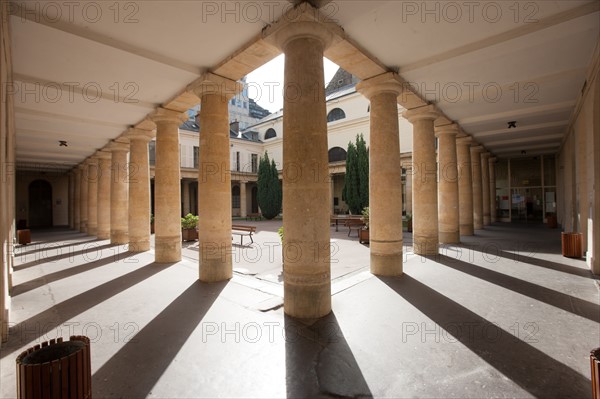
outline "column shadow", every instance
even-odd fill
[[[579,276],[594,279],[599,279],[600,277],[594,275],[590,270],[567,265],[547,260],[535,258],[531,256],[523,255],[519,253],[513,253],[502,250],[500,250],[490,255],[495,255],[518,262],[526,263],[532,265],[561,272]]]
[[[14,257],[20,256],[29,255],[45,250],[54,250],[66,247],[82,245],[90,242],[99,241],[103,241],[94,237],[94,238],[88,240],[78,241],[74,241],[60,245],[51,245],[57,242],[56,241],[46,242],[41,242],[35,243],[25,246],[21,246],[17,248],[14,252]],[[32,249],[28,251],[24,251],[27,249]]]
[[[102,255],[103,250],[113,247],[121,247],[123,244],[112,244],[108,243],[100,246],[90,246],[86,248],[61,250],[59,254],[51,256],[45,256],[41,253],[29,255],[34,257],[34,260],[16,265],[12,268],[16,271],[19,271],[45,263],[50,263],[59,261],[68,258],[74,258],[77,256],[83,256],[85,261],[94,261],[97,257]],[[53,251],[53,248],[44,248],[49,251]],[[114,255],[114,252],[110,251],[108,255]]]
[[[11,296],[17,296],[38,288],[47,284],[95,269],[123,259],[129,259],[139,253],[129,252],[107,257],[99,260],[87,263],[50,273],[26,282],[13,286],[11,292]],[[132,263],[137,263],[137,259],[136,261]]]
[[[285,315],[286,381],[287,398],[312,398],[333,397],[340,398],[345,397],[358,398],[373,397],[368,385],[333,313],[310,324]]]
[[[591,382],[578,372],[531,345],[498,327],[487,320],[408,275],[394,278],[378,277],[384,283],[458,341],[498,371],[535,397],[544,397],[575,398],[588,397]]]
[[[107,397],[115,395],[126,398],[146,398],[154,386],[173,361],[185,343],[200,323],[222,291],[229,282],[211,283],[211,284],[195,281],[179,296],[142,329],[116,353],[99,369],[93,374],[93,397]]]
[[[53,327],[59,326],[76,316],[118,294],[145,280],[175,264],[176,263],[151,263],[93,288],[57,304],[9,328],[9,339],[2,347],[0,358],[4,357],[13,351],[29,344],[41,337]]]
[[[571,313],[588,319],[595,322],[600,322],[600,305],[578,298],[565,294],[561,292],[526,281],[498,272],[482,267],[478,266],[444,255],[439,255],[431,258],[431,259],[438,263],[453,269],[483,280],[553,306]]]

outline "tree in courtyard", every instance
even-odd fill
[[[278,176],[278,172],[274,160],[269,160],[268,153],[265,153],[264,157],[261,157],[259,164],[258,175],[258,180],[257,184],[258,188],[257,196],[258,204],[264,217],[270,220],[277,216],[281,212],[282,204],[282,191],[280,182]]]
[[[369,159],[368,150],[362,134],[357,136],[356,144],[349,142],[347,151],[346,164],[345,185],[342,194],[342,198],[348,206],[351,214],[360,214],[364,208],[369,205]]]

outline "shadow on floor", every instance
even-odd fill
[[[286,349],[286,389],[288,398],[346,397],[357,398],[369,397],[373,396],[333,313],[318,320],[312,324],[307,324],[299,320],[285,315]]]
[[[19,348],[25,346],[42,337],[45,333],[93,307],[145,280],[175,264],[176,263],[166,263],[162,264],[152,263],[138,268],[132,271],[57,304],[9,328],[9,339],[7,343],[3,344],[0,359]]]
[[[42,251],[50,251],[72,246],[77,246],[96,241],[103,241],[94,237],[88,240],[76,241],[71,241],[66,243],[62,245],[54,245],[58,242],[43,242],[35,243],[27,245],[22,245],[15,248],[14,255],[15,257],[32,255],[33,254]]]
[[[480,316],[406,274],[396,278],[379,277],[379,279],[457,340],[491,366],[535,397],[556,397],[565,398],[569,397],[578,398],[589,397],[591,381],[569,367],[526,342],[503,330]]]
[[[600,305],[589,302],[560,292],[492,270],[465,262],[454,258],[443,255],[439,255],[431,258],[434,261],[448,267],[507,289],[579,316],[586,318],[595,322],[600,322]]]
[[[190,336],[198,326],[212,305],[229,282],[213,283],[209,284],[196,281],[191,285],[159,314],[143,328],[115,354],[98,370],[93,374],[93,397],[110,397],[115,396],[127,398],[142,398],[147,396],[174,359]]]
[[[113,256],[108,256],[99,260],[87,263],[50,273],[26,282],[14,286],[11,291],[11,296],[18,296],[47,284],[95,269],[122,260],[127,260],[134,261],[133,257],[139,253],[128,252],[127,252]]]
[[[70,258],[73,262],[76,256],[82,256],[85,262],[91,262],[103,256],[102,251],[111,248],[117,248],[107,253],[110,255],[115,255],[116,250],[118,254],[118,248],[124,246],[121,244],[112,244],[110,243],[98,246],[88,243],[83,245],[83,248],[67,248],[59,249],[60,253],[52,256],[46,256],[49,254],[41,253],[26,255],[21,255],[21,259],[16,258],[18,262],[25,261],[27,262],[13,266],[14,271],[19,271],[44,263],[51,263]],[[45,249],[49,252],[54,252],[53,248],[49,247]],[[27,259],[27,257],[34,257],[31,261],[26,261]]]

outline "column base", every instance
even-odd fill
[[[490,225],[491,221],[491,220],[490,216],[488,216],[484,215],[483,220],[483,224],[484,226],[489,225]]]
[[[155,263],[170,263],[177,262],[181,261],[181,238],[179,235],[172,237],[155,237]]]
[[[112,232],[111,230],[110,236],[111,244],[128,244],[129,240],[127,231],[117,231],[113,230]]]
[[[105,231],[98,229],[96,235],[97,238],[100,239],[104,240],[105,239],[109,239],[110,237],[110,231]]]
[[[227,254],[225,259],[220,258],[215,258],[203,259],[201,255],[199,262],[199,277],[200,281],[209,283],[214,282],[226,281],[232,278],[232,274],[233,272],[231,254]]]
[[[81,224],[80,222],[79,231],[82,233],[87,233],[87,224],[86,222],[82,222]]]
[[[437,237],[433,238],[425,237],[414,237],[413,248],[414,246],[414,253],[418,255],[427,255],[425,256],[434,255],[438,255],[439,251],[439,245]]]
[[[370,253],[370,270],[372,274],[379,276],[399,276],[403,274],[403,256],[402,252],[389,255],[385,255]]]
[[[287,273],[284,268],[284,312],[289,316],[297,318],[306,318],[311,319],[324,317],[331,312],[331,281],[330,272],[326,272],[316,275],[295,274]]]
[[[474,235],[474,226],[471,224],[467,224],[469,225],[460,225],[459,230],[461,236],[470,236]]]
[[[88,234],[92,236],[96,236],[97,234],[97,227],[95,226],[89,226],[88,229]]]
[[[150,241],[148,240],[131,241],[131,239],[130,239],[128,247],[128,251],[133,252],[144,252],[150,250]]]
[[[479,230],[483,229],[483,223],[474,223],[474,228],[475,230]]]
[[[460,242],[460,238],[459,233],[458,231],[454,232],[441,232],[440,230],[439,235],[439,243],[446,244],[456,244]]]

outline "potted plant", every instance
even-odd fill
[[[411,232],[413,231],[412,218],[412,214],[407,212],[406,217],[407,232]]]
[[[188,213],[185,217],[181,218],[182,236],[182,241],[195,241],[198,237],[198,233],[196,229],[199,217]]]
[[[369,207],[365,207],[362,211],[362,216],[361,220],[365,223],[365,226],[361,229],[359,231],[359,242],[362,243],[369,243]]]

